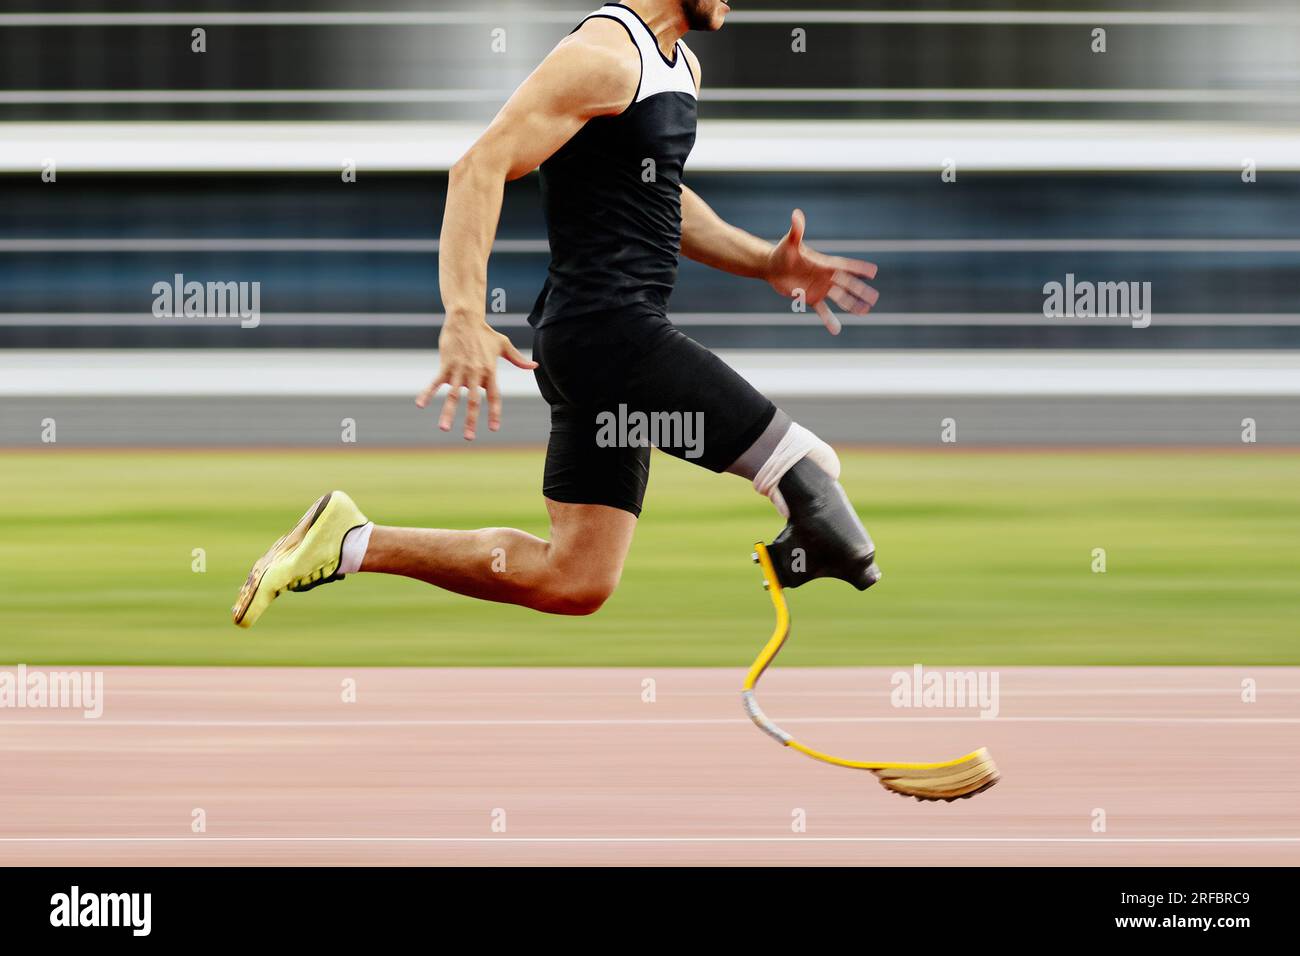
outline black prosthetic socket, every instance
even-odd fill
[[[880,579],[881,573],[874,562],[874,544],[852,507],[839,483],[816,463],[805,456],[788,471],[777,485],[791,515],[787,525],[768,547],[778,579],[784,588],[795,588],[813,579],[825,577],[839,578],[863,591]]]

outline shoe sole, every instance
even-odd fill
[[[885,769],[873,771],[881,784],[887,789],[904,797],[912,797],[920,801],[938,801],[951,802],[958,799],[967,799],[989,789],[999,781],[1000,774],[987,750],[982,748],[971,759],[955,765],[922,770],[910,769]]]
[[[275,560],[297,548],[328,505],[332,496],[332,492],[323,496],[311,507],[291,530],[275,542],[272,546],[253,566],[240,592],[232,611],[234,624],[241,625],[256,595],[267,570]]]

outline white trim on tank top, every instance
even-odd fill
[[[669,61],[663,54],[655,35],[635,11],[619,3],[608,3],[592,13],[586,19],[598,16],[616,19],[626,27],[638,49],[641,61],[641,81],[634,103],[638,103],[652,96],[663,93],[680,92],[696,97],[697,93],[695,81],[680,42],[675,44],[673,61]]]

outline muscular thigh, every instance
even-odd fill
[[[546,501],[551,523],[550,543],[553,561],[562,574],[572,575],[575,580],[607,580],[611,588],[618,582],[636,528],[637,516],[621,508],[595,504],[576,504],[548,499]]]

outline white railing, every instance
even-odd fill
[[[792,171],[931,172],[937,177],[949,161],[958,171],[1029,171],[1216,170],[1238,174],[1248,160],[1261,176],[1269,171],[1300,170],[1300,128],[1226,124],[1053,121],[704,121],[687,168],[691,171]],[[354,163],[359,175],[387,171],[444,171],[460,158],[485,127],[483,122],[377,123],[135,122],[79,123],[0,123],[0,172],[38,174],[53,159],[59,172],[197,172],[302,171],[341,172],[344,162]]]

